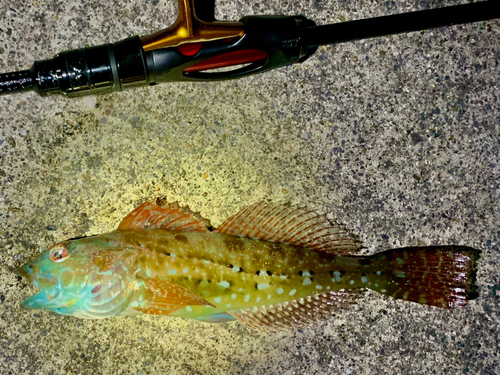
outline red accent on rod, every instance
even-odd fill
[[[212,57],[197,63],[189,67],[184,70],[186,72],[194,72],[225,67],[242,64],[250,63],[267,59],[268,55],[263,51],[255,49],[248,49],[250,50],[245,50],[230,52],[220,55]]]
[[[178,48],[179,52],[186,56],[193,56],[199,52],[202,46],[202,42],[197,42],[199,43],[193,43],[185,44],[178,46]]]

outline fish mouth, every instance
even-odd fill
[[[46,308],[49,302],[52,298],[51,296],[46,294],[45,291],[41,291],[33,296],[28,298],[22,302],[22,308],[27,309],[39,309]]]
[[[14,270],[14,273],[17,274],[17,275],[27,279],[32,282],[34,281],[34,273],[29,264],[20,267]]]
[[[52,294],[47,292],[45,287],[52,287],[57,284],[57,280],[51,276],[39,275],[37,276],[29,264],[20,267],[15,270],[14,269],[14,273],[30,281],[37,289],[41,290],[40,292],[28,298],[22,303],[22,307],[26,309],[38,309],[45,308],[51,304],[51,302],[56,296]]]
[[[27,279],[32,282],[34,286],[40,289],[44,289],[48,287],[52,287],[58,283],[57,279],[51,275],[49,275],[38,272],[38,270],[33,270],[30,264],[17,268],[14,272],[18,275]]]

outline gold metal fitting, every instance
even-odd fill
[[[168,47],[173,47],[188,43],[202,42],[235,37],[239,37],[244,35],[244,25],[240,22],[206,22],[202,21],[196,16],[194,7],[193,0],[178,0],[179,13],[176,21],[171,27],[141,38],[144,50],[147,51]]]

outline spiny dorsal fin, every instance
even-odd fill
[[[265,202],[259,202],[241,211],[228,219],[216,229],[217,232],[227,234],[263,240],[286,243],[291,245],[310,248],[317,251],[335,255],[346,255],[355,253],[362,248],[362,243],[339,225],[331,223],[323,216],[299,207],[277,204],[269,204]]]
[[[350,305],[355,304],[357,299],[361,296],[361,289],[354,289],[346,290],[342,289],[337,291],[327,293],[323,293],[279,304],[250,309],[231,311],[226,312],[241,323],[263,332],[277,332],[286,331],[303,327],[331,317],[340,310],[348,308]]]
[[[160,228],[170,230],[196,231],[201,232],[209,232],[211,228],[210,222],[197,213],[192,212],[188,207],[181,207],[176,203],[169,203],[162,199],[156,199],[156,200],[143,203],[134,210],[123,219],[118,228],[119,230],[130,229]]]

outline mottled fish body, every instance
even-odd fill
[[[206,316],[207,312],[218,313],[279,303],[315,294],[319,291],[336,291],[342,289],[376,285],[383,288],[384,278],[368,265],[360,266],[360,258],[340,257],[322,258],[319,253],[309,249],[273,242],[238,237],[215,232],[207,233],[170,231],[159,229],[137,229],[125,232],[119,231],[91,238],[93,242],[100,241],[113,242],[117,246],[135,253],[133,261],[129,261],[127,276],[130,284],[148,279],[159,279],[183,286],[210,303],[205,306],[189,306],[175,311],[171,315],[197,318]],[[109,264],[94,261],[97,272],[106,272]],[[133,314],[133,311],[125,311],[125,314]],[[360,272],[361,268],[366,268],[365,272]]]
[[[328,316],[355,303],[365,288],[396,298],[446,308],[464,306],[475,294],[475,264],[480,252],[467,247],[451,246],[396,249],[366,257],[354,256],[362,245],[338,225],[329,223],[325,218],[300,208],[259,203],[244,210],[229,219],[216,230],[212,230],[209,223],[188,210],[159,201],[144,203],[125,218],[116,231],[91,237],[67,241],[56,245],[33,262],[19,270],[42,291],[24,302],[25,308],[45,308],[58,313],[86,318],[103,318],[112,316],[145,314],[177,316],[213,322],[220,322],[235,319],[255,328],[270,331],[302,326]]]

